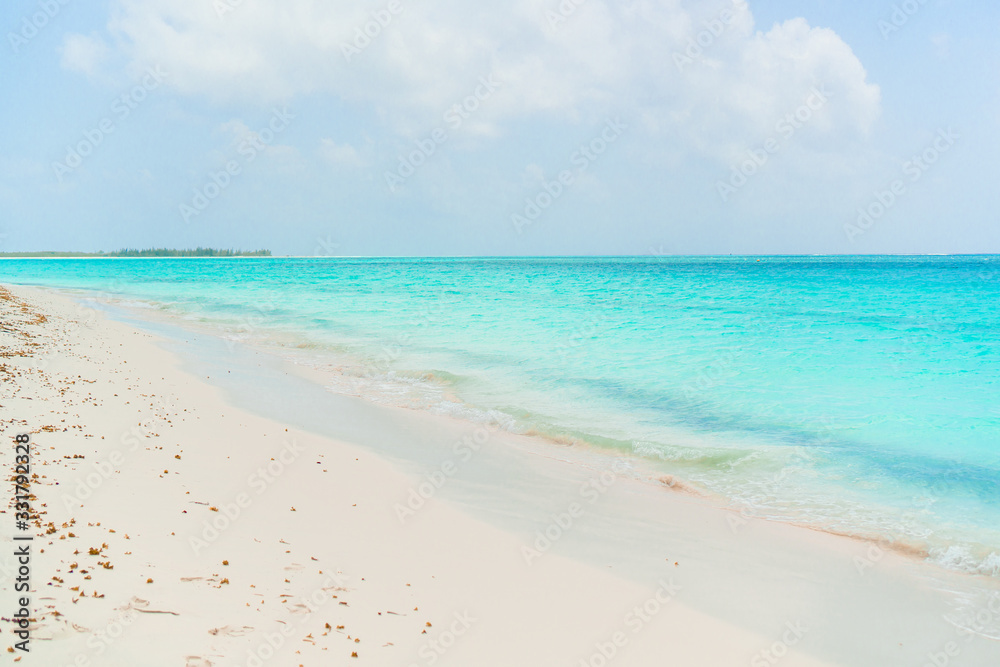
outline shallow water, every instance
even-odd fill
[[[832,530],[902,541],[955,568],[1000,576],[1000,314],[1000,256],[958,257],[438,259],[89,259],[0,261],[0,281],[86,290],[91,297],[175,316],[229,338],[273,347],[297,361],[333,371],[331,389],[376,401],[496,423],[513,431],[536,433],[645,457],[651,464],[723,496],[755,515],[805,522]]]

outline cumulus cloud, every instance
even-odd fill
[[[348,144],[338,144],[330,139],[324,138],[321,139],[319,151],[324,160],[335,165],[357,166],[362,163],[359,153],[354,147]]]
[[[298,149],[294,146],[280,142],[281,132],[285,129],[281,125],[269,124],[261,124],[256,130],[241,119],[232,119],[219,124],[217,128],[218,133],[229,138],[227,152],[218,154],[219,159],[232,159],[234,152],[238,159],[248,162],[255,160],[261,155],[288,164],[296,163],[301,161],[301,155]]]
[[[94,75],[107,57],[110,50],[104,41],[97,35],[83,35],[70,33],[65,38],[61,50],[61,65],[64,69],[81,72],[90,76]]]
[[[570,122],[599,122],[610,114],[627,110],[649,132],[723,160],[772,130],[776,122],[802,104],[814,86],[825,86],[831,101],[818,112],[809,132],[834,144],[867,134],[880,113],[880,93],[851,49],[834,31],[810,26],[803,18],[792,19],[763,31],[755,29],[752,13],[743,0],[634,0],[628,3],[593,0],[577,5],[556,0],[508,0],[502,3],[471,3],[447,0],[428,5],[408,0],[372,3],[361,6],[353,0],[260,0],[253,2],[186,0],[119,0],[109,27],[136,68],[158,64],[171,73],[169,84],[183,94],[202,95],[217,100],[270,104],[313,93],[330,93],[370,107],[401,134],[418,132],[472,92],[482,76],[493,76],[504,85],[477,114],[476,121],[493,134],[506,123],[528,117]]]

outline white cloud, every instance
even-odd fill
[[[109,48],[99,36],[93,34],[89,36],[71,33],[65,37],[61,50],[61,65],[64,69],[81,72],[92,77],[97,71],[109,54]]]
[[[832,98],[808,129],[815,141],[836,145],[867,133],[880,113],[880,88],[868,82],[862,64],[836,33],[795,18],[763,32],[755,31],[751,10],[741,1],[635,0],[623,6],[610,0],[588,0],[558,22],[551,21],[561,4],[556,0],[516,0],[486,4],[444,0],[431,4],[400,0],[401,12],[381,15],[383,27],[373,17],[388,6],[383,1],[361,9],[354,0],[260,0],[242,3],[221,16],[204,0],[120,0],[109,27],[137,68],[156,63],[171,73],[169,84],[184,94],[203,95],[221,102],[237,101],[269,104],[320,91],[367,105],[403,135],[426,131],[451,106],[471,93],[480,77],[492,74],[504,85],[476,113],[475,124],[489,134],[513,119],[540,116],[570,122],[602,122],[609,114],[627,112],[649,132],[677,144],[723,160],[771,132],[775,123],[802,103],[812,86],[826,85]],[[357,48],[345,57],[345,45]],[[364,29],[375,35],[365,42]]]
[[[357,166],[362,162],[358,152],[354,147],[348,144],[340,145],[329,139],[323,138],[321,141],[319,151],[324,160],[332,164],[340,165]]]
[[[233,144],[242,142],[254,135],[250,127],[244,122],[238,119],[233,119],[222,123],[217,127],[221,133],[231,135]]]
[[[280,141],[283,129],[278,132],[272,131],[266,123],[260,123],[256,129],[243,120],[236,118],[221,123],[216,127],[217,133],[227,138],[227,145],[223,148],[216,148],[209,152],[209,159],[217,163],[223,163],[232,159],[246,166],[258,162],[267,162],[274,166],[291,169],[301,168],[304,163],[303,156],[297,147]]]

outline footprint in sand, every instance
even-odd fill
[[[52,619],[47,619],[45,623],[37,625],[33,633],[33,638],[44,641],[63,639],[79,634],[89,633],[90,629],[66,620],[63,618],[54,618]]]
[[[209,630],[209,634],[216,636],[238,637],[246,635],[252,632],[253,628],[249,626],[235,627],[229,625]]]

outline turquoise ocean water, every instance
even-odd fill
[[[516,432],[533,433],[644,458],[648,465],[723,497],[753,515],[802,522],[827,529],[896,540],[925,549],[931,559],[952,568],[1000,577],[1000,256],[858,257],[467,259],[164,259],[0,260],[0,281],[81,290],[80,295],[168,316],[235,340],[269,347],[298,361],[333,371],[330,389],[476,421],[490,421]]]

